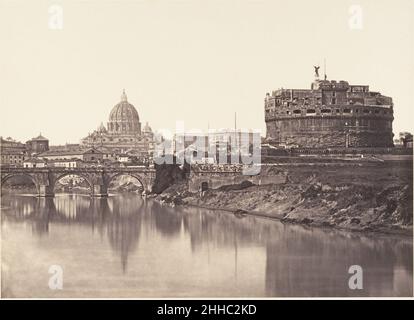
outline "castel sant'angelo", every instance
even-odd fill
[[[319,79],[319,67],[315,67],[315,80],[312,84],[310,89],[280,89],[267,94],[265,100],[265,117],[267,133],[266,140],[271,144],[277,146],[308,148],[324,148],[393,147],[393,140],[392,124],[393,120],[393,103],[391,98],[369,90],[369,85],[351,85],[345,81],[328,81],[325,74],[324,80]]]

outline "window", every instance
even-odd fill
[[[321,113],[326,113],[324,114],[328,113],[331,113],[331,109],[323,109],[322,108]]]
[[[332,104],[336,104],[336,98],[332,98]]]
[[[208,182],[202,182],[201,185],[201,191],[205,191],[208,190]]]

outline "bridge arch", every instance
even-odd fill
[[[72,175],[84,179],[91,191],[89,195],[96,197],[107,197],[107,188],[113,179],[119,176],[124,175],[132,177],[139,181],[143,188],[147,192],[151,192],[156,173],[154,169],[150,168],[134,168],[130,169],[114,167],[115,168],[105,168],[87,167],[78,169],[72,168],[49,167],[47,168],[27,168],[5,167],[1,169],[1,183],[3,184],[9,179],[16,176],[24,176],[29,178],[35,185],[38,192],[38,196],[43,197],[53,197],[57,181],[62,180],[65,176]]]
[[[116,178],[122,176],[129,176],[134,178],[139,181],[144,191],[147,191],[148,187],[147,182],[146,184],[145,178],[140,175],[140,174],[128,172],[120,172],[109,176],[106,180],[105,183],[105,187],[108,189],[110,185],[111,182]]]
[[[19,173],[13,173],[5,175],[1,177],[1,185],[0,187],[2,188],[5,182],[11,178],[18,177],[27,177],[32,181],[35,186],[37,193],[39,193],[39,183],[34,176],[31,175],[27,173],[23,173],[17,172]]]
[[[90,194],[93,194],[93,184],[87,176],[77,172],[66,172],[56,176],[53,182],[53,189],[54,191],[57,183],[58,182],[65,177],[70,176],[76,176],[81,178],[85,180],[89,186]]]

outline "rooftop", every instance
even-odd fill
[[[43,136],[42,135],[40,132],[38,136],[31,139],[31,141],[49,141],[48,139]]]
[[[38,155],[38,157],[53,156],[58,156],[69,155],[67,156],[74,155],[81,155],[89,153],[103,153],[98,150],[94,148],[79,148],[79,149],[59,150],[52,150],[46,151]]]

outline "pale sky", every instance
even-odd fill
[[[326,57],[328,79],[346,80],[353,84],[369,84],[371,89],[394,98],[394,133],[413,130],[412,117],[414,105],[414,0],[312,0],[279,0],[165,1],[159,0],[19,1],[0,0],[0,135],[12,137],[23,142],[41,133],[53,144],[76,143],[103,122],[105,126],[112,107],[119,102],[124,87],[129,100],[137,109],[143,126],[147,120],[153,129],[174,129],[176,121],[184,121],[186,129],[233,127],[235,111],[239,127],[265,130],[263,99],[266,93],[278,88],[309,88],[313,78],[313,65],[322,63]],[[50,29],[48,8],[55,3],[63,8],[63,25],[61,30]],[[362,10],[362,29],[350,29],[350,5],[359,5]]]

